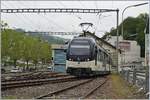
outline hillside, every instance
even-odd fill
[[[20,32],[24,32],[24,33],[31,36],[40,38],[44,40],[47,40],[49,43],[54,44],[64,44],[66,40],[63,38],[62,38],[55,36],[51,36],[47,34],[43,34],[36,32],[38,33],[31,33],[30,30],[28,34],[28,32],[25,32],[25,30],[21,29],[16,29],[16,31]]]
[[[32,36],[38,37],[44,40],[47,40],[49,43],[54,44],[64,44],[65,43],[65,39],[63,38],[62,38],[55,36],[51,36],[47,34],[33,33],[26,33]]]

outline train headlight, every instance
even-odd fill
[[[89,61],[89,59],[86,60]]]

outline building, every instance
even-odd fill
[[[65,47],[64,46],[66,45],[61,44],[63,45],[59,44],[52,44],[51,48],[52,46],[52,59],[53,57],[52,62],[52,70],[55,72],[66,72],[66,53],[64,51]]]
[[[141,50],[140,45],[138,45],[136,41],[128,40],[123,40],[122,36],[119,36],[119,45],[118,46],[120,47],[118,48],[122,50],[122,54],[120,59],[122,64],[130,63],[134,62],[138,62],[139,61],[140,63],[141,59],[140,54],[140,48]],[[114,46],[116,46],[116,42],[117,38],[116,36],[111,36],[105,40],[107,40],[107,42],[108,42]]]

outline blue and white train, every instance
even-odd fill
[[[72,75],[81,76],[86,76],[101,75],[108,74],[110,73],[110,69],[112,64],[112,60],[109,54],[103,48],[96,44],[95,40],[91,38],[85,37],[79,37],[72,39],[68,45],[66,53],[67,60],[66,63],[67,74],[68,73]]]

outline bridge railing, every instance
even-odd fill
[[[149,74],[148,69],[140,70],[136,69],[130,70],[126,70],[122,69],[122,71],[120,73],[121,75],[125,80],[133,85],[135,85],[140,88],[143,88],[146,93],[149,92]]]

